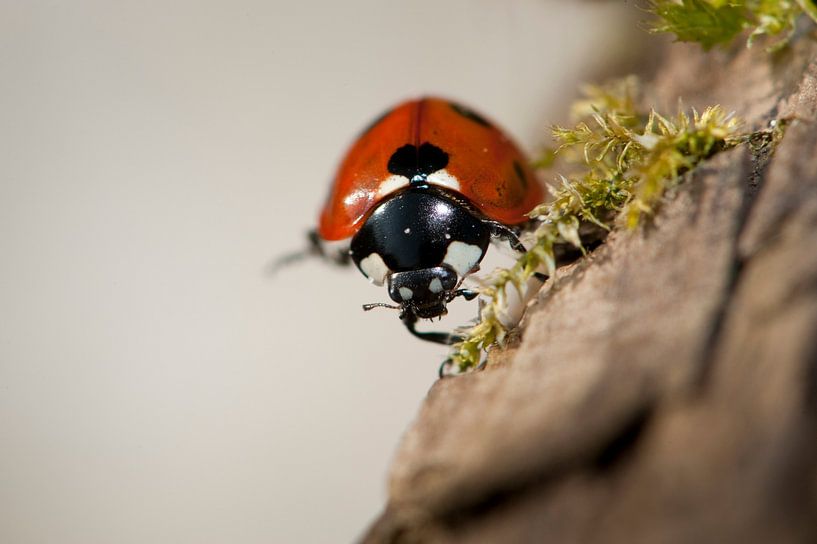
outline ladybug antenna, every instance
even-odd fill
[[[381,307],[386,308],[398,310],[402,309],[401,306],[393,305],[385,303],[371,303],[369,304],[364,304],[362,307],[364,311],[369,311],[375,308]]]

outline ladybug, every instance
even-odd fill
[[[458,103],[439,98],[425,97],[401,103],[383,114],[361,133],[341,162],[320,217],[317,230],[310,234],[314,251],[339,263],[353,262],[372,284],[384,286],[395,305],[382,303],[368,304],[363,308],[386,307],[400,310],[400,319],[414,336],[448,345],[461,340],[457,335],[438,332],[420,332],[414,328],[418,320],[445,316],[448,303],[460,296],[471,301],[478,293],[461,287],[464,278],[477,271],[491,241],[503,241],[518,253],[526,250],[517,235],[529,219],[526,214],[544,199],[544,193],[522,152],[503,131],[478,113]],[[341,252],[329,252],[332,243],[343,243]]]

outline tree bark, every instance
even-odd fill
[[[698,109],[717,103],[745,118],[750,129],[764,128],[772,119],[789,118],[788,131],[776,148],[744,146],[720,153],[694,170],[643,228],[633,232],[616,231],[593,254],[561,270],[548,281],[523,322],[519,346],[493,354],[487,370],[436,382],[398,450],[391,469],[387,508],[366,534],[364,542],[614,542],[631,543],[817,542],[817,126],[817,41],[803,32],[785,52],[773,56],[759,48],[703,53],[696,46],[668,45],[650,77],[648,100],[659,108],[674,110],[679,96]]]

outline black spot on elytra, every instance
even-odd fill
[[[449,104],[452,109],[456,112],[464,117],[481,125],[487,128],[491,128],[492,127],[491,123],[477,113],[472,110],[471,109],[456,103],[451,102]]]
[[[515,160],[513,163],[513,168],[523,187],[523,188],[527,188],[528,184],[528,181],[523,168],[519,162]]]
[[[406,177],[413,183],[420,183],[425,181],[428,175],[447,166],[449,157],[443,150],[427,142],[418,147],[408,144],[401,147],[394,152],[388,163],[388,171],[393,174]]]

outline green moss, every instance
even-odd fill
[[[504,324],[509,290],[515,289],[524,294],[529,279],[538,271],[544,270],[553,275],[556,263],[554,248],[555,244],[570,244],[583,251],[579,228],[584,224],[593,224],[607,230],[618,228],[634,229],[648,216],[654,213],[667,190],[681,182],[684,174],[717,152],[745,143],[752,145],[779,137],[779,124],[767,131],[739,133],[739,121],[716,105],[700,113],[679,111],[672,117],[637,108],[639,90],[637,80],[631,76],[604,86],[584,88],[584,98],[576,102],[572,109],[575,122],[571,127],[554,126],[551,131],[558,147],[544,153],[539,163],[556,166],[570,173],[557,176],[557,183],[550,188],[551,199],[535,208],[530,215],[537,225],[532,246],[511,268],[498,270],[483,282],[480,291],[486,302],[481,308],[479,323],[464,332],[465,340],[453,346],[449,359],[463,371],[478,365],[485,349],[494,344],[503,344],[508,332]]]
[[[647,9],[656,17],[650,24],[650,30],[654,32],[668,32],[674,34],[679,41],[700,43],[707,50],[716,45],[730,43],[739,35],[745,31],[749,31],[748,46],[759,38],[769,38],[768,50],[774,50],[786,45],[794,31],[797,18],[804,12],[817,22],[817,7],[809,0],[649,0]]]
[[[671,0],[656,0],[650,3],[650,10],[661,20],[653,25],[650,29],[656,32],[669,32],[675,34],[679,41],[692,42],[699,42],[706,50],[718,44],[731,42],[743,29],[746,22],[746,15],[743,8],[730,5],[715,5],[723,2],[710,2],[706,0],[684,0],[680,2],[675,2]]]

